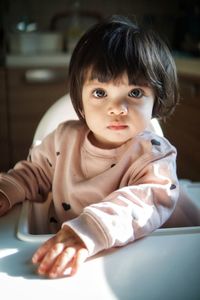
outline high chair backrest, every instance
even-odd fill
[[[78,118],[71,102],[71,100],[69,94],[65,95],[56,101],[46,112],[40,121],[37,127],[33,140],[33,145],[35,145],[40,144],[44,137],[54,130],[60,123],[65,121],[68,120],[73,120],[78,119]],[[158,135],[163,136],[163,133],[160,125],[157,119],[155,119],[155,118],[151,120],[151,127],[150,129],[158,134]]]

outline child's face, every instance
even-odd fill
[[[86,122],[92,133],[90,136],[91,142],[95,145],[102,148],[113,148],[121,145],[148,127],[152,116],[152,112],[154,101],[154,94],[152,88],[145,86],[141,86],[129,85],[128,76],[125,74],[117,80],[106,82],[100,82],[96,79],[87,79],[84,83],[82,92],[83,110]]]

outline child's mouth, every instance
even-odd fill
[[[115,131],[120,130],[124,130],[128,128],[128,126],[123,124],[113,124],[112,126],[112,124],[107,127],[107,128],[111,130],[117,130]]]

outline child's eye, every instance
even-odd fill
[[[129,96],[135,98],[141,98],[144,94],[142,90],[138,88],[136,88],[134,89],[129,92]]]
[[[102,89],[95,89],[92,93],[93,96],[97,98],[102,98],[107,96],[106,92]]]

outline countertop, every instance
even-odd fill
[[[68,66],[70,61],[71,55],[72,54],[66,53],[53,53],[51,54],[44,54],[36,55],[38,54],[32,55],[16,55],[10,54],[6,56],[6,65],[8,68],[13,67],[63,67]]]
[[[174,234],[150,236],[122,248],[98,255],[86,262],[82,267],[78,274],[73,277],[57,279],[53,280],[40,277],[35,273],[35,268],[30,262],[31,256],[40,244],[21,241],[16,238],[16,229],[21,209],[21,205],[17,205],[8,215],[0,218],[0,277],[1,295],[4,295],[6,300],[16,299],[23,300],[27,299],[32,300],[38,299],[42,296],[49,300],[61,299],[84,300],[118,300],[168,300],[195,300],[200,299],[200,231],[195,233],[191,231],[186,234]]]

